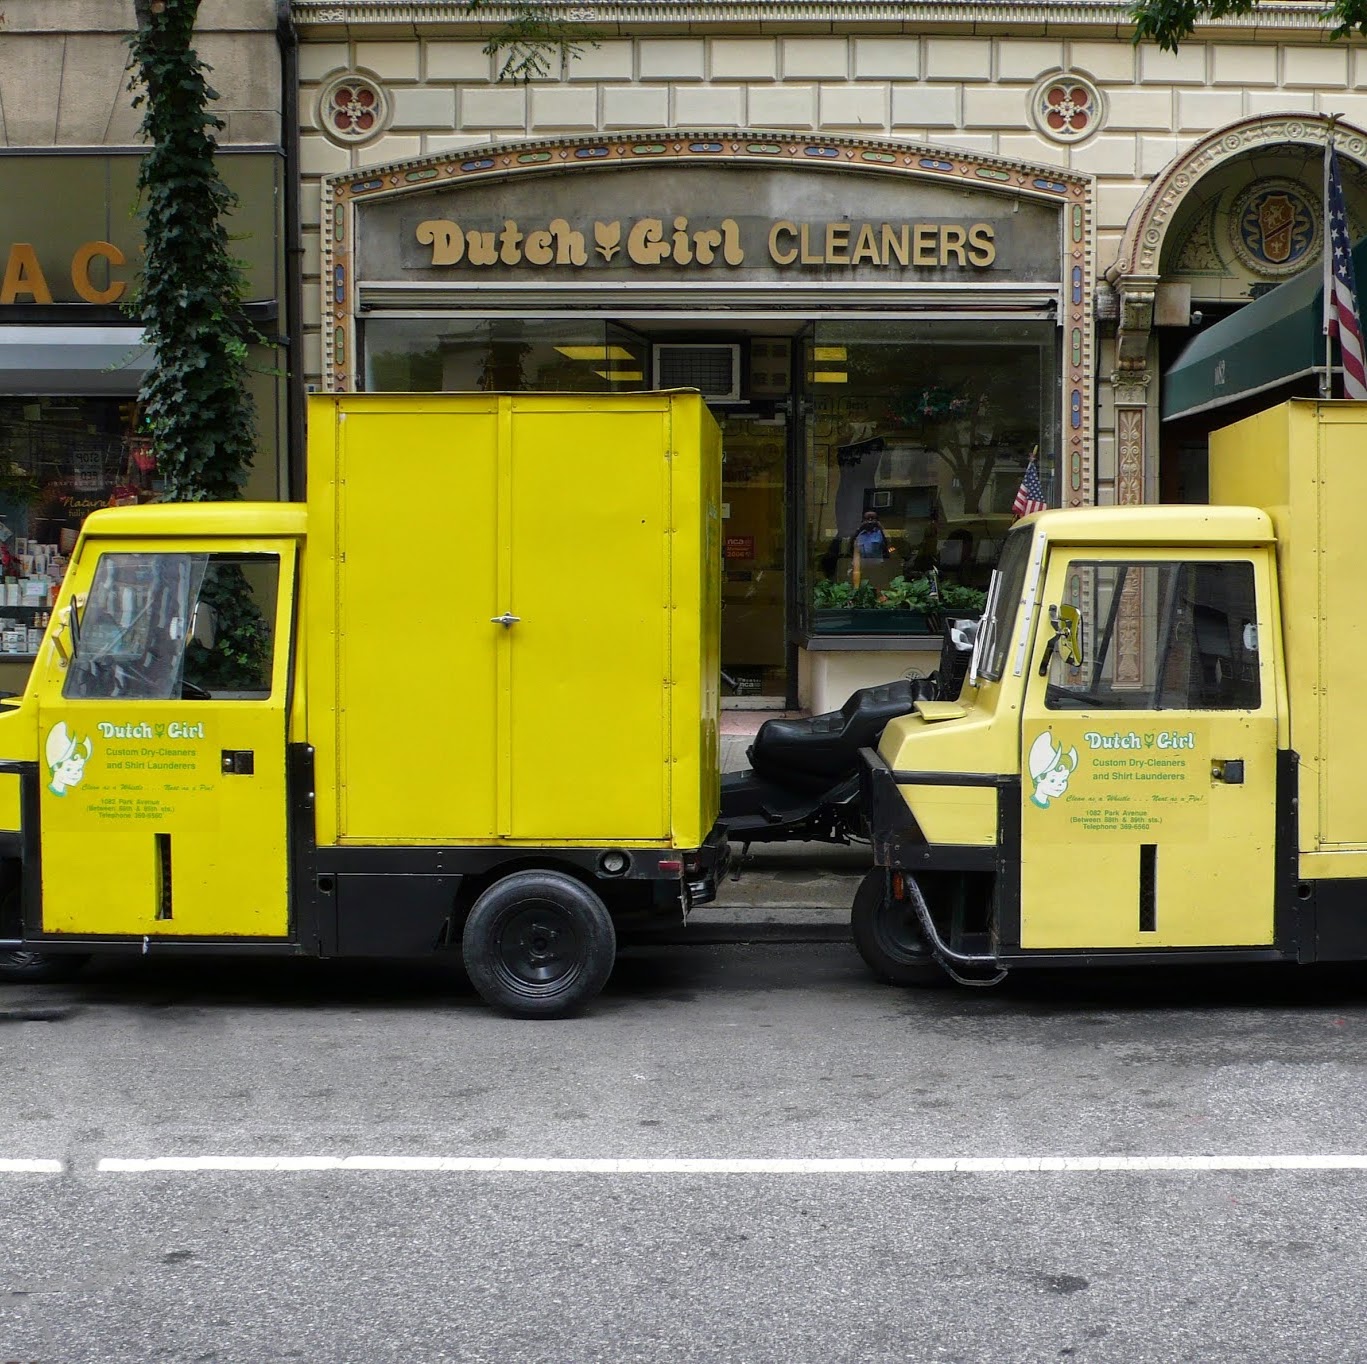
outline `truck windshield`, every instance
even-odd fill
[[[181,697],[186,639],[192,605],[197,598],[208,561],[208,555],[114,553],[101,557],[80,621],[79,644],[62,694],[69,699],[102,699],[111,698],[165,700]]]
[[[1023,591],[1031,541],[1031,532],[1028,527],[1011,532],[1006,539],[994,578],[993,590],[989,598],[989,611],[981,625],[982,643],[980,649],[980,673],[989,680],[999,681],[1004,670],[1010,645],[1011,630]]]

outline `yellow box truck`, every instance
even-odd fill
[[[957,702],[922,703],[915,714],[888,724],[877,751],[864,750],[863,794],[877,865],[861,887],[852,913],[855,943],[878,976],[902,983],[993,982],[1014,969],[1129,963],[1358,960],[1367,957],[1367,735],[1360,706],[1367,651],[1361,560],[1367,499],[1367,403],[1293,401],[1216,433],[1210,451],[1211,504],[1051,510],[1023,520],[1009,533],[976,640],[967,684]]]
[[[311,398],[307,504],[162,504],[98,511],[84,524],[25,694],[4,704],[0,727],[0,975],[50,979],[92,952],[163,950],[395,957],[457,948],[482,996],[515,1015],[554,1016],[580,1007],[601,989],[614,962],[616,934],[712,897],[727,845],[715,826],[718,806],[720,433],[696,393],[612,395],[349,395]]]

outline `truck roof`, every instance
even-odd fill
[[[1274,543],[1276,537],[1270,515],[1255,507],[1195,504],[1160,504],[1069,508],[1044,511],[1018,522],[1039,527],[1054,543],[1104,543],[1148,546],[1221,543],[1246,545]]]
[[[100,509],[90,514],[84,523],[83,535],[87,537],[107,536],[152,537],[173,535],[187,537],[237,536],[303,536],[306,530],[306,504],[273,502],[182,502],[152,504]]]

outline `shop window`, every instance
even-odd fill
[[[365,322],[363,333],[365,384],[367,391],[439,391],[458,392],[491,391],[579,392],[634,391],[648,388],[647,344],[626,331],[603,323],[527,320],[376,319]]]
[[[1046,321],[925,322],[818,324],[806,347],[808,418],[806,581],[801,591],[813,633],[922,633],[938,631],[943,615],[977,613],[1013,520],[1012,506],[1031,458],[1037,458],[1046,501],[1056,505],[1059,376],[1056,328]]]
[[[1259,653],[1253,567],[1247,562],[1110,563],[1075,561],[1068,566],[1068,577],[1081,604],[1084,652],[1083,666],[1074,668],[1056,654],[1051,658],[1046,704],[1050,709],[1165,710],[1257,709],[1260,703]]]
[[[265,699],[270,695],[275,612],[280,562],[274,555],[155,553],[109,553],[101,557],[79,618],[75,651],[63,689],[66,699],[174,700]],[[235,628],[230,669],[224,670],[225,622],[219,615],[225,601],[232,600]]]
[[[149,444],[132,436],[136,407],[130,399],[50,396],[46,397],[0,397],[0,652],[7,656],[34,654],[84,517],[97,508],[154,500],[157,494],[156,473]]]

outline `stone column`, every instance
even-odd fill
[[[1142,504],[1145,500],[1145,490],[1150,481],[1147,476],[1152,373],[1151,366],[1152,334],[1156,277],[1129,277],[1119,281],[1120,306],[1116,345],[1116,368],[1111,377],[1115,412],[1116,469],[1115,498],[1117,504]]]

